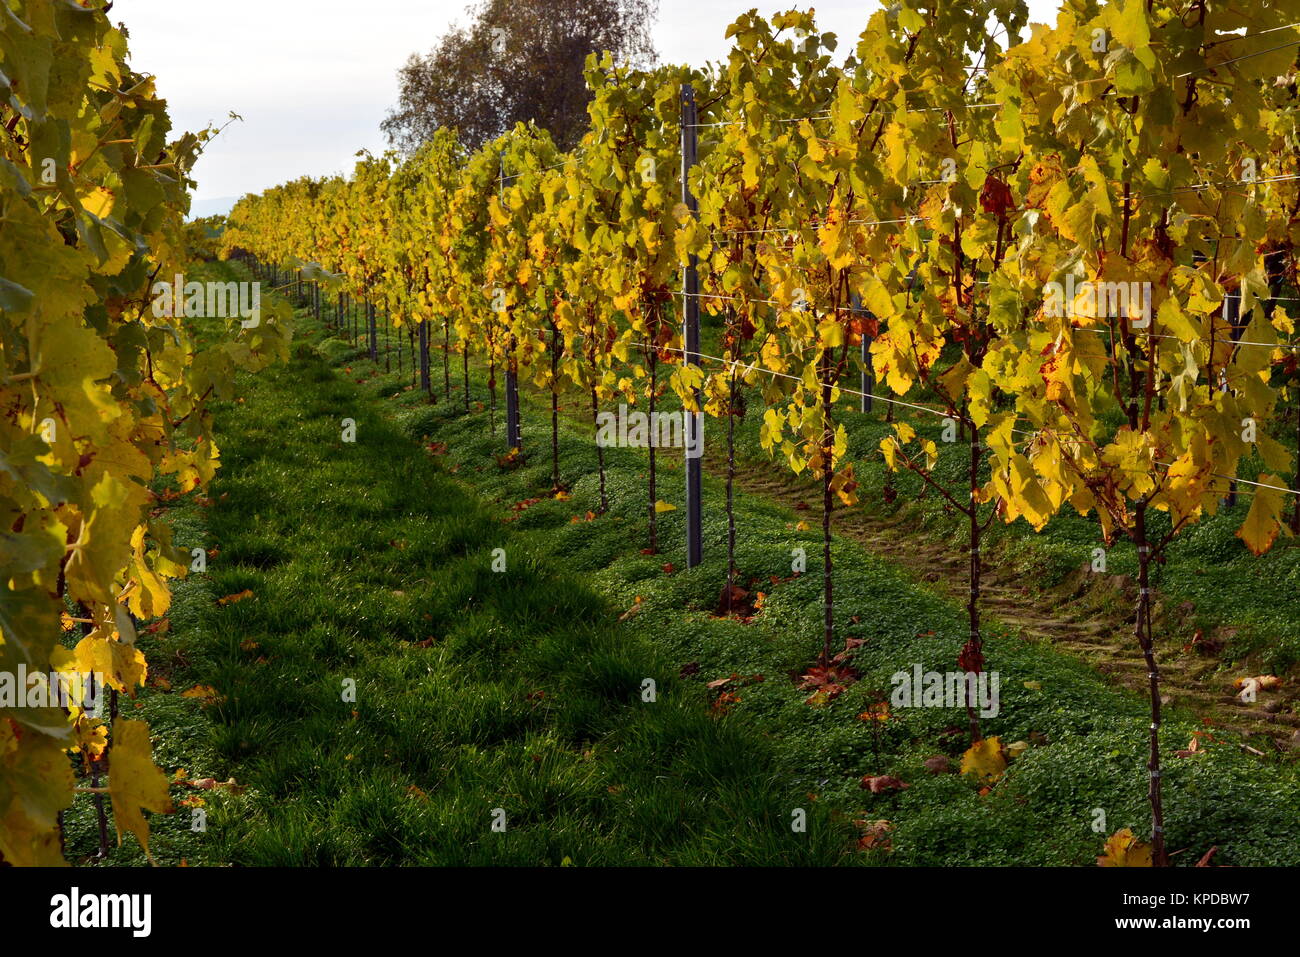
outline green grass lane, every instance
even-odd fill
[[[302,346],[288,365],[244,378],[241,398],[218,413],[223,465],[209,506],[177,509],[177,544],[210,548],[209,572],[180,582],[168,634],[148,640],[152,684],[126,712],[151,721],[159,762],[167,772],[237,783],[209,790],[175,784],[175,801],[203,799],[207,831],[193,832],[193,807],[151,818],[154,854],[160,864],[313,865],[406,864],[827,864],[853,848],[848,825],[811,806],[807,833],[792,831],[792,807],[810,803],[779,778],[776,746],[743,720],[718,720],[649,635],[620,626],[617,609],[531,537],[502,522],[415,440],[380,413],[379,399]],[[91,800],[84,796],[69,816],[70,854],[85,857],[96,845]],[[137,864],[142,858],[131,838],[110,860]],[[194,687],[215,689],[213,702],[181,694]],[[342,442],[343,419],[355,420],[356,443]],[[646,678],[655,681],[655,701],[643,701]],[[247,591],[250,597],[221,605],[220,599]],[[493,572],[493,558],[504,555],[505,572]],[[350,682],[356,703],[343,700]]]

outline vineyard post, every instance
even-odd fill
[[[366,304],[367,324],[369,344],[369,357],[372,362],[377,363],[378,355],[378,339],[375,302],[367,296]]]
[[[428,318],[419,323],[419,363],[421,388],[427,393],[431,393]]]
[[[507,363],[506,376],[507,434],[508,446],[510,450],[522,448],[522,441],[520,430],[517,373],[513,367],[512,363]]]
[[[1276,314],[1288,270],[1288,256],[1286,248],[1277,248],[1265,255],[1265,269],[1269,290],[1269,299],[1267,305],[1267,312],[1271,320]],[[1300,497],[1297,498],[1288,525],[1293,534],[1300,534]],[[1298,459],[1291,485],[1292,491],[1300,496],[1300,459]],[[1300,445],[1300,401],[1296,408],[1297,417],[1297,441]],[[1296,355],[1296,346],[1291,346],[1292,357]]]
[[[691,454],[691,450],[698,450],[703,428],[703,409],[701,392],[697,389],[694,394],[696,409],[693,413],[684,409],[686,458],[686,494],[687,568],[695,567],[702,562],[702,514],[701,505],[702,477],[700,456]],[[693,215],[698,213],[698,204],[690,189],[688,174],[697,161],[697,109],[692,85],[683,83],[681,94],[681,176],[682,202]],[[699,318],[697,257],[692,252],[683,268],[682,282],[684,365],[699,365]]]
[[[1225,293],[1222,306],[1222,317],[1232,330],[1232,337],[1235,342],[1241,335],[1238,325],[1240,317],[1241,293],[1239,288],[1236,293]],[[1237,484],[1235,480],[1231,480],[1229,484],[1229,491],[1224,503],[1225,507],[1230,509],[1234,508],[1237,502]],[[1227,375],[1225,370],[1220,391],[1228,392]]]
[[[862,369],[860,375],[860,412],[869,414],[873,409],[874,373],[870,351],[871,340],[864,330],[860,335]],[[851,311],[854,316],[864,316],[868,319],[875,318],[862,309],[860,296],[854,292],[851,296]]]
[[[510,332],[509,351],[506,366],[506,380],[505,387],[507,411],[507,445],[509,450],[522,449],[522,441],[519,417],[518,377],[515,353],[516,344],[514,333]],[[499,200],[504,204],[504,152],[497,155],[499,160]]]

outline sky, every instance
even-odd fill
[[[358,149],[380,152],[387,146],[378,126],[398,96],[397,71],[412,52],[428,52],[453,21],[465,22],[466,0],[224,0],[220,4],[187,0],[116,0],[109,18],[128,27],[133,68],[156,75],[159,94],[167,98],[175,130],[193,130],[224,122],[232,111],[240,115],[207,149],[196,169],[195,213],[224,212],[233,199],[303,175],[318,176],[350,172]],[[724,58],[728,47],[724,29],[739,14],[755,6],[765,14],[792,7],[815,6],[820,27],[838,34],[842,50],[860,33],[878,0],[781,0],[662,0],[653,36],[662,62],[697,64]],[[1028,0],[1034,20],[1054,19],[1055,0]]]

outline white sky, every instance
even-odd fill
[[[133,68],[156,75],[160,94],[167,98],[175,129],[200,129],[213,120],[220,126],[231,110],[243,116],[210,145],[197,167],[197,201],[239,196],[300,176],[350,172],[358,149],[380,151],[386,146],[378,125],[398,97],[396,72],[411,52],[427,52],[451,22],[464,19],[467,0],[228,0],[216,3],[193,0],[118,0],[108,16],[128,26]],[[815,6],[821,29],[836,32],[842,46],[854,42],[878,0],[662,0],[654,38],[662,62],[700,63],[726,56],[725,26],[753,5],[766,13],[797,6]],[[1035,20],[1054,20],[1055,0],[1028,0]]]

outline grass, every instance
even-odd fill
[[[462,414],[460,396],[431,405],[403,372],[377,370],[352,346],[306,318],[291,364],[246,379],[243,401],[220,410],[223,465],[210,506],[178,509],[178,543],[219,549],[207,574],[180,583],[171,632],[146,650],[172,691],[150,688],[140,698],[164,767],[241,784],[208,792],[208,832],[191,834],[186,815],[152,819],[159,862],[270,864],[744,864],[1091,865],[1106,835],[1125,826],[1146,833],[1145,703],[1069,656],[1005,633],[988,635],[985,655],[1001,677],[999,715],[984,721],[984,733],[1031,745],[987,792],[966,776],[928,771],[925,760],[965,750],[964,711],[938,708],[896,709],[884,724],[856,717],[887,697],[897,670],[951,670],[965,629],[963,610],[851,541],[835,542],[838,637],[862,641],[850,654],[861,679],[824,707],[810,706],[794,680],[820,649],[819,529],[799,530],[800,513],[739,494],[739,566],[765,603],[749,621],[712,616],[724,575],[725,516],[706,509],[704,565],[685,571],[681,510],[661,515],[661,554],[645,555],[645,458],[638,450],[608,449],[610,513],[587,519],[597,502],[595,448],[585,427],[564,421],[560,464],[571,498],[549,498],[549,420],[525,405],[525,459],[504,467],[485,412]],[[1300,794],[1295,763],[1275,754],[1260,758],[1211,737],[1197,756],[1173,757],[1202,725],[1178,710],[1165,721],[1167,832],[1176,863],[1190,863],[1215,844],[1219,864],[1300,864]],[[93,816],[84,797],[69,818],[70,854],[93,851]],[[660,497],[681,507],[680,463],[662,457]],[[887,843],[854,850],[866,822],[888,821]],[[894,775],[909,787],[874,795],[858,783],[868,775]],[[207,707],[176,692],[209,684],[225,699]],[[791,576],[793,549],[806,549],[809,575]],[[340,442],[342,418],[356,420],[358,443]],[[507,831],[491,831],[493,808],[505,809]],[[728,700],[707,684],[734,675]],[[491,571],[494,548],[505,549],[506,572]],[[248,589],[252,598],[221,606],[216,599]],[[356,680],[357,703],[340,700],[347,679]],[[792,830],[796,808],[809,815],[806,832]],[[720,485],[706,480],[706,502],[720,502]],[[656,701],[641,700],[645,678],[655,680]],[[477,373],[470,386],[476,402],[488,395]],[[139,860],[130,842],[111,861]]]
[[[299,347],[289,365],[244,379],[241,398],[218,413],[223,466],[209,506],[177,510],[177,544],[210,549],[210,569],[179,584],[169,633],[145,649],[155,668],[136,715],[151,722],[159,762],[169,774],[183,767],[191,778],[235,779],[237,786],[204,791],[177,784],[174,797],[204,798],[208,830],[191,833],[191,812],[153,819],[152,851],[160,863],[263,865],[466,864],[829,864],[853,844],[847,827],[814,807],[808,834],[791,832],[792,787],[778,780],[778,749],[744,720],[716,721],[698,689],[679,680],[667,654],[648,637],[621,628],[607,598],[551,557],[534,536],[506,526],[412,438],[384,416],[373,390],[337,374],[311,348]],[[90,800],[83,797],[68,818],[70,856],[89,855],[96,843]],[[138,864],[141,855],[130,840],[110,861]],[[177,693],[195,686],[216,690],[210,705]],[[343,418],[356,421],[356,444],[341,441]],[[646,678],[655,681],[654,703],[642,701]],[[218,599],[247,591],[252,597],[222,605]],[[504,812],[505,832],[492,830],[498,807]],[[506,571],[492,571],[502,553]]]

